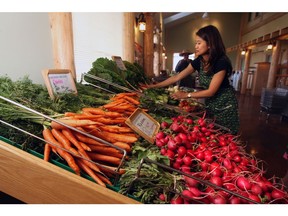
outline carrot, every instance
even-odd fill
[[[79,142],[79,143],[85,151],[91,151],[91,148],[86,144],[80,141]]]
[[[72,131],[68,128],[64,128],[66,129],[62,129],[62,132],[65,137],[79,150],[85,150],[81,144],[74,135]]]
[[[87,166],[84,162],[78,159],[77,161],[76,159],[78,166],[79,164],[79,167],[83,170],[91,177],[95,180],[95,182],[102,186],[106,187],[105,183],[94,173],[92,169]]]
[[[112,107],[113,107],[120,104],[125,102],[125,100],[123,99],[119,99],[115,100],[107,104],[106,104],[102,106],[106,109]]]
[[[104,172],[116,173],[120,174],[120,175],[125,173],[126,171],[125,169],[121,168],[120,168],[117,173],[116,169],[117,171],[117,167],[115,167],[107,165],[101,164],[101,166],[99,166],[100,170]]]
[[[99,124],[98,123],[93,121],[84,119],[85,120],[69,119],[56,119],[59,121],[67,125],[74,127],[79,127],[87,125]],[[67,127],[58,123],[54,121],[52,121],[50,126],[53,128],[58,129],[63,129],[67,128]]]
[[[121,161],[122,160],[116,157],[105,155],[100,154],[96,153],[89,153],[91,152],[87,153],[90,158],[94,161],[100,161],[105,162],[111,164],[118,165],[116,166],[120,165]]]
[[[51,131],[53,135],[56,139],[56,140],[62,144],[64,148],[71,152],[75,155],[79,156],[79,154],[77,150],[72,147],[71,148],[71,144],[70,142],[63,133],[59,130],[53,128]]]
[[[113,185],[110,180],[102,175],[97,173],[96,175],[106,184],[111,185]]]
[[[117,124],[125,123],[126,120],[127,119],[123,117],[111,119],[112,118],[109,118],[101,117],[94,120],[97,122],[99,122],[107,125],[108,124],[112,125]]]
[[[86,136],[77,132],[76,131],[75,135],[79,141],[80,141],[86,144],[99,145],[106,145],[92,138]]]
[[[91,145],[90,147],[93,153],[94,152],[100,153],[102,154],[116,157],[121,159],[123,156],[123,152],[120,151],[112,147],[106,146],[101,146]]]
[[[50,145],[47,143],[46,142],[44,149],[44,161],[49,161],[49,160],[51,149]]]
[[[123,149],[127,151],[128,153],[131,152],[131,146],[129,144],[122,142],[121,142],[117,141],[119,142],[114,142],[113,144],[118,147]]]
[[[125,99],[135,105],[139,105],[141,103],[139,101],[129,96],[125,95],[124,98]]]
[[[119,93],[115,96],[138,96],[137,92],[121,92],[123,93]]]
[[[96,119],[100,117],[103,117],[103,115],[91,115],[81,114],[77,114],[73,116],[72,115],[72,119],[73,119],[77,120],[75,119],[84,120],[82,119],[91,120]]]
[[[111,143],[117,142],[118,141],[126,143],[133,143],[137,141],[139,139],[134,136],[130,136],[126,134],[114,133],[103,131],[100,132],[95,130],[94,132],[93,130],[93,134]]]
[[[120,126],[116,125],[102,125],[104,126],[100,126],[99,129],[102,130],[115,133],[126,133],[133,132],[133,130],[131,128],[127,127]]]
[[[113,118],[117,117],[121,117],[122,115],[120,113],[116,112],[104,111],[104,110],[100,108],[96,108],[92,107],[90,108],[82,108],[83,111],[87,111],[93,114],[98,115],[103,115],[109,117],[113,117]]]
[[[93,170],[97,172],[101,173],[101,172],[97,165],[96,164],[91,162],[92,161],[91,159],[86,153],[87,157],[86,159],[89,159],[87,160],[83,159],[79,159],[84,162],[83,163]],[[91,161],[87,161],[90,160],[91,160]]]
[[[67,152],[59,148],[56,148],[57,152],[67,163],[77,175],[80,175],[80,169],[78,165],[76,163],[73,157]],[[59,147],[63,147],[62,146],[58,141],[57,142],[53,135],[50,129],[49,128],[45,128],[42,132],[43,136],[45,140],[50,142],[54,144]]]

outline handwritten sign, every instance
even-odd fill
[[[50,70],[44,70],[42,73],[47,89],[49,94],[52,99],[58,94],[69,93],[77,93],[77,91],[74,80],[72,76],[72,74],[70,70],[60,69],[52,69]]]
[[[112,56],[113,62],[114,60],[117,66],[120,70],[127,70],[124,63],[123,62],[121,57],[119,56]]]
[[[141,136],[145,139],[151,143],[154,143],[155,139],[155,135],[158,133],[160,126],[160,124],[148,114],[139,108],[136,110],[135,110],[133,114],[127,119],[125,123]]]

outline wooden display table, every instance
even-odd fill
[[[100,186],[93,182],[70,172],[53,164],[47,162],[39,158],[0,140],[0,190],[28,204],[137,204],[141,204],[135,200],[104,187]]]

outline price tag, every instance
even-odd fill
[[[119,56],[112,56],[113,62],[114,60],[117,66],[120,70],[127,70],[123,62],[121,57]]]
[[[60,69],[49,69],[51,70],[46,70],[42,71],[42,73],[47,89],[49,94],[52,99],[58,94],[63,93],[77,93],[77,91],[74,80],[72,76],[72,74],[70,70]]]
[[[160,124],[148,114],[139,108],[136,110],[135,110],[133,114],[127,119],[125,123],[132,129],[141,136],[145,139],[151,143],[154,143],[155,139],[155,135],[158,133],[160,126]]]

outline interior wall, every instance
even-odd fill
[[[44,81],[42,77],[41,71],[46,68],[52,68],[53,66],[52,42],[49,21],[48,13],[9,12],[0,12],[0,57],[1,61],[0,68],[0,75],[6,75],[13,80],[17,80],[27,75],[34,83],[44,84]]]
[[[226,48],[235,45],[239,43],[239,39],[241,19],[241,13],[230,13],[226,12],[222,13],[209,13],[209,18],[207,19],[197,18],[170,28],[165,28],[165,44],[167,52],[167,70],[175,70],[172,68],[173,58],[173,52],[179,52],[184,49],[189,49],[194,52],[195,37],[197,30],[207,25],[211,24],[216,26],[219,30],[223,39]],[[235,51],[227,54],[231,60],[233,67],[235,64],[237,55]]]

